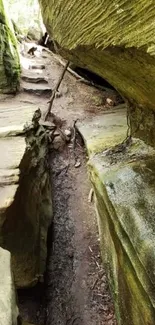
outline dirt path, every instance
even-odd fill
[[[113,314],[113,307],[110,296],[107,280],[104,269],[101,263],[99,248],[99,242],[95,214],[93,203],[88,203],[88,198],[90,190],[90,186],[87,175],[85,155],[84,149],[79,145],[76,149],[76,153],[80,159],[81,165],[77,170],[74,166],[74,157],[72,149],[68,148],[61,153],[57,154],[51,154],[50,160],[51,162],[53,193],[53,201],[54,221],[49,240],[49,253],[47,275],[47,282],[48,286],[47,295],[48,300],[47,319],[47,325],[55,324],[70,325],[84,325],[115,324]]]
[[[79,136],[74,150],[71,141],[62,151],[52,150],[50,156],[49,161],[51,172],[51,179],[53,191],[53,210],[54,216],[53,223],[49,232],[48,241],[48,248],[47,271],[45,277],[45,288],[39,287],[19,293],[19,301],[22,316],[28,321],[36,323],[38,325],[70,325],[112,325],[116,324],[114,317],[114,311],[105,271],[101,263],[99,247],[99,241],[94,207],[93,203],[88,202],[88,197],[91,187],[88,180],[86,164],[86,153]],[[103,114],[105,107],[107,110],[106,99],[111,98],[113,102],[117,100],[118,95],[112,90],[102,92],[92,87],[87,86],[76,81],[76,79],[67,73],[60,88],[59,96],[55,99],[52,111],[62,119],[62,129],[72,127],[75,119],[80,119],[97,114]],[[55,59],[45,52],[42,58],[30,60],[35,64],[41,63],[44,64],[46,69],[42,72],[43,76],[48,77],[49,85],[53,88],[62,68]],[[47,107],[47,99],[42,93],[37,97],[34,91],[26,92],[21,91],[13,100],[14,103],[26,103],[41,107],[43,114]],[[80,166],[75,169],[75,153],[80,161]],[[7,104],[11,105],[13,99],[8,97],[3,99]],[[28,72],[32,77],[32,70]],[[28,56],[25,60],[29,60]]]

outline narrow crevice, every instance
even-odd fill
[[[88,203],[88,198],[90,187],[87,175],[85,148],[83,146],[83,139],[77,133],[75,149],[71,144],[62,151],[53,151],[50,156],[53,209],[53,222],[49,230],[47,243],[48,247],[47,269],[45,278],[46,284],[46,302],[47,306],[46,321],[46,325],[87,325],[98,325],[102,322],[107,325],[110,318],[112,325],[116,324],[114,316],[114,309],[105,271],[101,261],[98,239],[98,235],[95,212],[92,204]],[[75,168],[75,157],[78,157],[80,164],[80,168]]]
[[[46,294],[44,283],[39,283],[34,287],[26,289],[19,289],[17,290],[19,311],[21,319],[34,324],[40,325],[44,324],[45,317],[46,313],[45,296],[45,292]]]
[[[99,86],[100,86],[114,90],[116,89],[107,81],[107,80],[103,78],[91,71],[90,70],[75,66],[76,67],[73,67],[75,72],[77,72],[80,76],[85,78],[86,80],[94,82],[94,84],[98,85]]]
[[[31,323],[39,325],[90,325],[109,324],[109,318],[112,325],[116,325],[114,314],[114,309],[108,283],[107,276],[101,261],[98,239],[98,233],[94,208],[92,203],[88,202],[90,187],[87,175],[85,147],[83,145],[83,140],[80,135],[76,132],[75,148],[72,142],[62,150],[52,150],[49,158],[49,162],[51,175],[53,210],[53,219],[48,231],[47,242],[47,262],[44,283],[39,283],[35,287],[25,290],[18,290],[18,295],[20,314],[23,319]],[[78,157],[80,164],[79,168],[75,168],[75,157]]]

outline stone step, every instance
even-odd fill
[[[44,84],[34,84],[27,82],[22,81],[21,84],[21,90],[22,90],[29,93],[37,95],[42,95],[42,96],[46,95],[50,96],[52,94],[52,90],[51,89],[48,85]]]
[[[41,64],[36,64],[38,63],[34,64],[30,64],[29,67],[30,71],[31,69],[33,70],[37,69],[35,70],[41,70],[45,69],[45,65]]]
[[[35,83],[39,84],[37,83],[41,84],[40,83],[44,84],[48,84],[48,82],[46,78],[41,76],[38,76],[38,74],[34,74],[33,75],[31,74],[30,74],[26,73],[28,74],[23,73],[21,76],[21,79],[26,82],[31,83]]]

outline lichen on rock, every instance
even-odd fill
[[[17,90],[19,85],[20,67],[19,58],[17,50],[17,45],[16,40],[13,29],[11,23],[8,18],[4,4],[3,0],[0,0],[0,93],[15,93]]]
[[[119,325],[143,325],[155,323],[155,280],[154,276],[155,262],[155,235],[154,214],[155,206],[154,201],[155,185],[155,170],[154,166],[155,154],[154,148],[145,144],[142,140],[132,138],[125,141],[127,127],[124,108],[121,110],[116,108],[104,113],[102,117],[94,117],[83,122],[77,122],[77,126],[84,139],[89,155],[88,168],[90,179],[93,185],[95,196],[95,201],[99,230],[101,250],[103,260],[106,267],[113,296],[117,321]]]
[[[147,324],[155,324],[155,295],[154,284],[155,252],[154,205],[154,186],[155,174],[154,165],[155,151],[148,147],[143,143],[135,141],[128,150],[126,155],[120,154],[103,153],[91,159],[89,163],[90,178],[93,184],[96,196],[96,205],[98,213],[98,220],[101,242],[101,249],[103,260],[107,267],[110,282],[115,304],[115,308],[118,324],[134,325]]]

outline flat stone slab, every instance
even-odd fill
[[[30,83],[35,83],[39,84],[37,83],[47,84],[48,82],[46,78],[42,76],[41,76],[38,74],[33,74],[33,76],[31,72],[31,74],[27,72],[26,73],[22,73],[21,78],[22,80]]]
[[[40,95],[38,96],[43,95],[41,96],[46,95],[51,95],[52,91],[50,87],[48,85],[39,83],[40,84],[29,83],[25,82],[21,82],[21,89],[26,92],[35,94],[36,95]]]
[[[94,154],[112,146],[118,143],[123,141],[126,137],[127,128],[126,117],[126,105],[120,105],[110,110],[94,117],[92,117],[81,122],[79,120],[76,125],[84,140],[89,153],[90,154]]]
[[[0,169],[6,169],[6,170],[10,169],[14,169],[19,168],[20,163],[25,151],[26,145],[24,137],[7,137],[5,138],[0,138],[0,156],[4,159],[0,159]]]
[[[26,122],[30,123],[32,120],[33,115],[35,111],[38,107],[34,105],[26,104],[22,103],[16,104],[12,104],[10,100],[6,102],[5,101],[0,103],[0,137],[3,136],[3,137],[7,135],[8,136],[10,131],[10,135],[12,135],[11,132],[20,133],[22,130]]]

